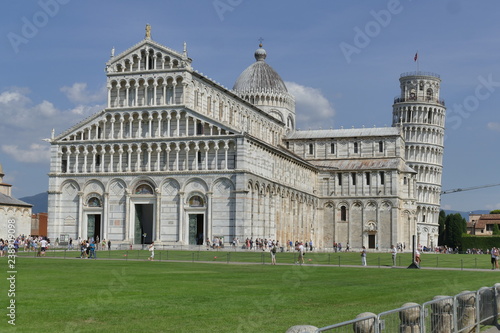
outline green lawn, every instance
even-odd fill
[[[298,324],[310,324],[320,327],[352,319],[359,313],[367,311],[377,313],[402,306],[406,302],[424,303],[436,295],[454,295],[464,290],[474,290],[500,282],[499,271],[455,271],[360,268],[330,266],[296,265],[228,264],[223,260],[219,263],[146,261],[147,251],[138,251],[140,260],[84,260],[19,257],[16,263],[16,332],[235,332],[284,332],[291,326]],[[6,305],[7,281],[4,277],[0,280],[1,308],[5,309],[1,315],[0,332],[9,332]],[[260,254],[253,256],[241,253],[247,260],[259,263]],[[228,255],[220,251],[217,256],[210,251],[211,262]],[[277,259],[293,261],[293,254],[280,254]],[[8,269],[6,258],[0,258],[5,277]],[[175,254],[193,259],[192,252]],[[360,261],[357,254],[352,254],[353,263]],[[120,256],[119,251],[111,251],[110,255]],[[315,262],[315,255],[305,256]],[[174,259],[173,251],[169,251],[170,259]],[[204,258],[205,251],[198,254]]]

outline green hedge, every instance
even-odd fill
[[[466,251],[468,249],[481,249],[485,251],[494,247],[500,248],[500,236],[480,236],[465,234],[463,234],[461,244],[462,242],[462,251]]]

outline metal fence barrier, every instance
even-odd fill
[[[317,329],[316,332],[343,333],[349,333],[353,332],[357,333],[366,332],[373,332],[373,328],[377,317],[375,314],[364,313],[359,315],[356,319],[337,324]]]
[[[466,291],[454,296],[436,296],[432,301],[426,302],[421,305],[416,303],[406,303],[402,307],[376,314],[366,312],[358,315],[356,319],[308,331],[304,330],[303,333],[317,333],[321,332],[336,333],[352,332],[357,333],[471,333],[479,333],[483,326],[499,326],[498,322],[500,310],[500,283],[492,287],[484,287],[476,291]],[[294,332],[292,327],[289,331]]]

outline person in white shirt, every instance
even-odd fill
[[[47,244],[48,244],[47,240],[43,239],[40,241],[41,249],[41,255],[44,256],[45,256],[45,253],[47,248]]]
[[[418,266],[420,266],[421,260],[420,256],[420,252],[417,248],[415,251],[415,261]]]
[[[148,260],[153,261],[154,259],[154,242],[153,242],[149,245],[150,257],[149,256]]]
[[[396,266],[396,260],[397,250],[395,246],[393,244],[391,247],[391,252],[392,256],[393,266]]]

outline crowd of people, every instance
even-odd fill
[[[47,237],[26,235],[21,235],[16,237],[13,243],[13,247],[16,254],[21,248],[26,252],[36,252],[38,256],[45,256],[47,251],[51,245],[50,241]],[[0,258],[6,255],[9,245],[7,240],[0,239]]]
[[[93,238],[87,239],[83,239],[78,238],[78,242],[80,249],[80,258],[85,259],[97,259],[96,250],[111,250],[111,241],[103,239],[101,242],[98,237],[95,239]],[[70,238],[68,244],[68,250],[74,249],[73,240],[74,239]]]
[[[50,239],[43,236],[21,235],[16,237],[13,243],[13,247],[16,253],[20,250],[27,252],[35,252],[37,256],[46,256],[46,252],[53,247],[60,247],[58,238],[53,244]],[[111,249],[111,241],[102,240],[102,241],[92,239],[86,240],[78,239],[77,241],[80,251],[80,258],[96,258],[96,250],[100,250]],[[7,240],[0,239],[0,258],[6,255],[9,245]],[[70,238],[67,246],[67,250],[75,250],[75,245],[73,239]]]

